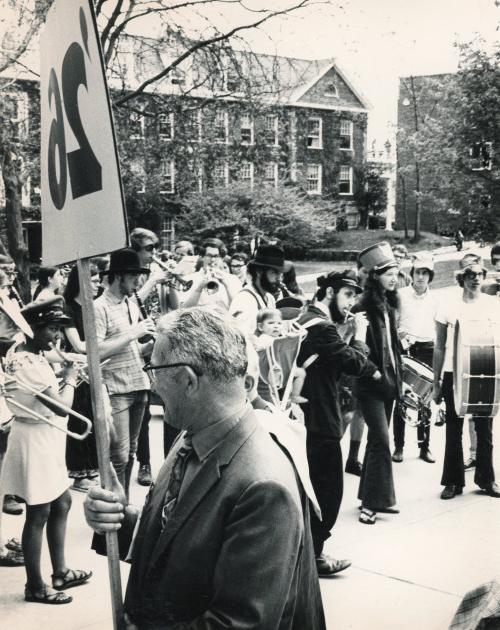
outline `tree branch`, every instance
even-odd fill
[[[281,15],[288,14],[307,5],[310,0],[302,0],[293,7],[279,11],[275,11],[270,13],[264,17],[250,24],[238,26],[231,29],[227,32],[217,36],[196,43],[189,48],[174,61],[160,72],[143,82],[133,91],[117,100],[113,105],[118,107],[142,93],[150,85],[158,81],[170,73],[171,71],[194,53],[199,50],[225,40],[229,39],[237,33],[246,30],[258,27],[270,19]]]
[[[101,34],[101,45],[104,50],[104,48],[108,37],[112,29],[115,25],[120,15],[121,10],[123,5],[123,0],[117,0],[115,7]]]

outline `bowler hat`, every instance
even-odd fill
[[[249,265],[272,268],[283,273],[285,260],[284,259],[284,253],[283,249],[275,245],[262,245],[257,248],[253,259],[249,261]]]
[[[27,323],[31,326],[41,326],[50,324],[54,324],[68,327],[73,325],[71,318],[65,315],[64,310],[65,303],[63,297],[59,296],[55,296],[48,299],[30,303],[20,310]]]
[[[360,263],[368,272],[372,271],[380,271],[392,267],[398,266],[393,254],[390,244],[387,242],[380,242],[365,249],[357,256]]]
[[[112,252],[110,256],[110,264],[108,269],[103,273],[108,274],[124,273],[141,274],[150,274],[150,269],[141,266],[139,256],[137,252],[130,248],[126,248]]]

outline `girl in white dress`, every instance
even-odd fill
[[[64,433],[44,422],[33,418],[12,405],[15,416],[10,436],[2,473],[2,490],[7,493],[18,495],[26,501],[26,519],[22,536],[22,541],[27,577],[25,592],[25,601],[52,604],[64,604],[73,601],[62,590],[84,583],[90,578],[91,572],[68,569],[65,559],[65,538],[67,517],[71,504],[71,498],[65,460],[66,437]],[[73,364],[63,364],[62,383],[60,387],[55,375],[42,353],[58,341],[62,334],[61,327],[72,323],[64,314],[62,297],[56,297],[42,302],[32,303],[21,311],[32,328],[34,336],[9,350],[6,359],[6,373],[27,384],[68,407],[72,405],[77,373]],[[20,388],[13,382],[6,382],[6,388],[10,396],[20,403],[63,427],[67,425],[67,415],[57,407]],[[43,530],[47,526],[47,540],[53,569],[51,589],[43,580],[40,565]]]

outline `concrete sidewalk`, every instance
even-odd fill
[[[464,495],[449,501],[439,500],[441,470],[444,447],[444,427],[432,427],[431,449],[438,460],[437,464],[427,464],[417,458],[416,429],[407,426],[404,463],[394,465],[396,490],[401,515],[380,515],[375,525],[369,526],[358,523],[357,477],[345,475],[344,501],[334,537],[327,542],[326,552],[338,557],[350,557],[354,566],[331,580],[320,580],[329,630],[445,630],[463,595],[470,589],[500,573],[500,546],[498,542],[498,526],[500,522],[500,501],[480,494],[473,485],[473,472],[466,473],[467,485]],[[92,569],[95,574],[89,584],[70,590],[75,600],[70,605],[52,606],[23,602],[24,568],[0,568],[0,625],[1,629],[46,630],[107,630],[112,628],[106,561],[89,550],[91,533],[84,523],[81,505],[84,495],[73,492],[73,507],[70,513],[67,541],[67,557],[69,567]],[[154,473],[161,464],[160,446],[162,442],[161,418],[154,417],[150,429]],[[20,537],[24,518],[5,516],[5,534]],[[139,504],[146,492],[133,481],[132,500]],[[497,429],[495,439],[496,469],[500,471],[500,437]],[[49,581],[50,566],[46,546],[43,555],[44,574]],[[122,564],[123,581],[125,585],[129,566]],[[467,453],[468,433],[465,428],[464,446]],[[347,450],[349,435],[345,436],[344,446]]]

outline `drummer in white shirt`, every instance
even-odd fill
[[[446,440],[443,473],[441,483],[444,487],[441,495],[441,499],[451,499],[462,493],[465,482],[462,440],[463,422],[464,418],[457,416],[454,402],[453,381],[454,329],[457,319],[482,320],[494,313],[497,306],[496,298],[481,293],[481,289],[486,273],[480,257],[472,254],[467,254],[460,262],[460,269],[456,277],[458,284],[463,290],[447,298],[446,302],[440,305],[436,317],[436,339],[433,364],[434,374],[434,384],[433,397],[436,403],[444,398],[446,409]],[[492,418],[482,417],[474,420],[477,439],[476,467],[474,481],[488,496],[500,498],[500,488],[495,482],[495,476],[493,465]]]
[[[429,288],[434,276],[434,263],[431,257],[414,259],[410,273],[413,285],[399,289],[400,305],[399,330],[401,341],[410,356],[432,368],[435,333],[435,318],[437,310],[437,301]],[[424,418],[419,424],[417,430],[417,438],[420,451],[419,458],[428,463],[436,462],[429,449],[430,429],[429,418]],[[395,448],[392,458],[394,462],[401,462],[403,458],[405,431],[405,423],[401,414],[395,412],[393,429]]]

